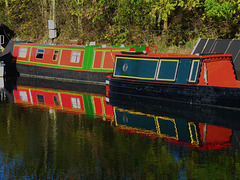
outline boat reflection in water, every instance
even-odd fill
[[[0,111],[1,118],[0,123],[0,179],[198,179],[199,175],[206,177],[201,179],[221,179],[223,173],[231,173],[228,177],[236,177],[240,172],[235,168],[240,163],[239,156],[239,151],[231,148],[239,148],[238,140],[240,132],[239,111],[201,106],[193,106],[170,102],[132,100],[130,96],[124,100],[110,99],[106,104],[105,87],[71,83],[69,82],[64,84],[53,81],[33,79],[23,79],[19,78],[16,87],[9,85],[5,86],[7,96],[15,103],[3,102]],[[211,173],[213,178],[208,178]]]
[[[106,103],[105,97],[99,85],[97,90],[94,86],[90,86],[86,84],[77,84],[81,87],[74,87],[74,83],[63,84],[57,85],[58,81],[55,85],[53,81],[46,80],[42,80],[25,78],[19,80],[17,87],[13,91],[13,99],[14,103],[23,106],[31,106],[45,110],[49,110],[49,113],[53,115],[57,112],[62,112],[79,114],[83,114],[97,117],[101,117],[103,120],[107,120],[111,121],[113,118],[113,111],[112,106]],[[30,84],[33,85],[35,84],[39,86],[29,86]]]
[[[152,100],[146,101],[136,100],[136,98],[131,99],[131,95],[127,100],[122,100],[110,99],[110,103],[106,103],[105,90],[86,85],[77,86],[77,88],[68,84],[64,86],[53,84],[53,81],[44,80],[28,79],[24,78],[19,80],[17,88],[13,90],[14,103],[23,106],[31,106],[43,109],[48,110],[50,115],[54,116],[56,112],[61,112],[79,114],[83,114],[101,118],[115,124],[117,131],[122,131],[133,134],[138,134],[152,138],[159,138],[168,142],[202,150],[211,149],[219,149],[237,145],[235,141],[238,137],[240,126],[238,122],[240,111],[228,109],[224,109],[206,106],[196,106],[168,101],[158,101]],[[35,84],[41,87],[33,86],[29,86],[29,84]]]
[[[110,105],[111,103],[114,108],[114,112],[116,128],[118,131],[122,131],[133,134],[138,134],[152,138],[158,138],[171,143],[185,146],[198,149],[198,150],[219,149],[230,147],[239,148],[239,143],[236,139],[240,138],[239,134],[240,134],[239,118],[240,112],[235,110],[225,109],[203,106],[193,106],[180,103],[165,101],[157,101],[152,100],[146,101],[140,101],[132,100],[130,96],[128,101],[122,101],[109,98]]]

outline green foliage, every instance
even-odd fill
[[[211,18],[214,19],[214,18],[221,19],[227,19],[231,17],[236,12],[233,7],[234,7],[234,4],[230,2],[224,1],[209,0],[205,0],[205,2],[204,6],[206,11],[206,15]]]
[[[238,25],[240,22],[240,0],[180,0],[94,0],[90,1],[82,0],[55,0],[56,7],[55,12],[58,37],[55,41],[60,42],[66,42],[70,39],[78,39],[86,42],[91,41],[96,41],[97,43],[130,44],[147,44],[153,46],[159,46],[156,39],[162,39],[161,42],[164,46],[184,46],[184,42],[188,42],[200,38],[238,38],[240,29]],[[18,38],[37,42],[46,41],[48,32],[47,21],[53,17],[53,11],[52,0],[2,0],[0,3],[0,21],[7,25],[10,29],[14,30]]]

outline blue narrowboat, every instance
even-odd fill
[[[211,105],[232,108],[240,108],[240,81],[236,80],[236,75],[232,60],[232,54],[193,55],[165,54],[134,54],[129,53],[116,54],[114,65],[114,70],[111,76],[107,76],[106,85],[107,97],[115,99],[128,99],[130,95],[136,99],[147,99],[166,100],[191,104]]]

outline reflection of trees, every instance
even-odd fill
[[[24,176],[39,179],[58,179],[62,178],[85,179],[157,179],[178,179],[180,172],[190,179],[204,179],[210,177],[213,179],[229,177],[235,179],[239,175],[240,165],[239,153],[230,149],[225,150],[211,151],[203,152],[196,150],[163,142],[157,138],[157,140],[117,131],[107,122],[86,115],[59,113],[51,114],[47,111],[39,111],[33,108],[18,107],[12,104],[6,104],[0,108],[0,160],[2,159],[0,166],[5,168],[5,178],[20,178]]]

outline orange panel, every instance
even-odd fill
[[[14,95],[14,99],[15,103],[31,103],[30,98],[29,92],[28,89],[22,89],[18,88],[17,90],[13,90]],[[25,92],[26,94],[27,95],[25,100],[27,101],[22,101],[21,97],[20,96],[20,92]]]
[[[64,110],[70,110],[74,111],[78,110],[84,112],[85,112],[85,109],[83,100],[83,96],[81,95],[75,95],[70,93],[66,93],[62,92],[60,96],[61,96],[62,104]],[[74,98],[79,99],[80,103],[80,109],[73,108],[71,98]]]
[[[95,109],[95,113],[98,114],[103,114],[102,103],[101,98],[99,97],[93,97],[94,105]]]
[[[208,74],[207,75],[207,85],[212,86],[216,86],[235,87],[240,87],[240,85],[236,79],[234,72],[233,66],[231,60],[226,58],[224,60],[224,58],[220,60],[215,59],[217,60],[212,59],[212,62],[211,60],[207,60],[206,63],[206,71],[205,71],[204,66],[204,64],[205,62],[202,63],[199,81],[198,84],[199,85],[206,85],[204,75],[204,73]]]
[[[110,51],[105,51],[105,55],[104,60],[103,69],[113,69],[114,65],[114,61],[115,53]]]
[[[18,57],[19,53],[19,51],[21,47],[18,46],[14,46],[13,55],[13,60],[15,60],[28,61],[30,49],[30,47],[22,47],[23,48],[27,48],[27,53],[25,58],[21,57]]]
[[[104,51],[95,51],[95,55],[94,60],[93,68],[97,68],[100,69],[101,67],[103,52]]]
[[[55,92],[43,90],[32,89],[31,92],[32,96],[33,104],[38,105],[36,104],[42,104],[40,103],[39,103],[38,98],[38,96],[42,96],[44,101],[43,104],[46,107],[52,107],[56,106],[54,101],[54,97],[55,95],[58,99],[59,97],[57,92]]]
[[[50,64],[56,64],[58,63],[58,59],[55,61],[53,61],[53,56],[54,50],[58,50],[60,54],[60,49],[52,49],[37,47],[33,47],[32,50],[31,54],[31,58],[30,61],[33,62],[45,63]],[[44,51],[43,57],[42,59],[36,58],[36,54],[38,50],[39,49],[45,50]]]
[[[103,99],[105,109],[105,113],[106,115],[110,115],[113,116],[114,115],[113,111],[113,107],[111,105],[106,103],[106,98]]]
[[[230,142],[232,134],[232,129],[230,129],[222,127],[212,125],[208,125],[207,124],[206,129],[207,127],[205,136],[204,134],[204,128],[205,124],[203,123],[199,123],[199,125],[201,136],[201,140],[202,142],[211,143],[221,143]],[[205,137],[205,140],[204,138]]]
[[[70,50],[64,49],[66,50],[62,50],[61,61],[60,65],[70,66],[75,67],[82,67],[83,63],[84,53],[84,49],[82,50]],[[80,61],[78,63],[70,62],[72,53],[73,51],[80,52],[81,52],[80,57]]]

